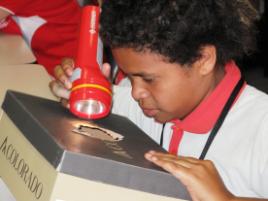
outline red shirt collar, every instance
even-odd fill
[[[196,109],[188,115],[185,119],[181,120],[177,120],[171,121],[183,130],[193,133],[202,134],[208,133],[212,129],[218,118],[224,106],[237,83],[241,79],[241,74],[239,69],[233,61],[232,61],[225,65],[225,71],[226,73],[224,77],[216,87],[212,93],[202,101]],[[243,87],[240,92],[241,93],[244,87]]]

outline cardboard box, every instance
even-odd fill
[[[190,200],[189,196],[184,186],[173,176],[144,159],[144,153],[151,149],[161,151],[165,151],[159,146],[129,120],[127,118],[111,114],[106,118],[94,121],[82,120],[75,117],[57,102],[50,100],[12,91],[8,91],[2,106],[4,114],[0,122],[0,160],[1,166],[0,175],[18,201],[70,201],[99,200],[134,201],[159,200],[163,201]]]

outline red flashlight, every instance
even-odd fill
[[[71,78],[72,83],[72,87],[70,97],[70,111],[77,116],[82,118],[93,119],[101,118],[105,116],[110,112],[112,95],[110,82],[105,78],[101,71],[103,55],[103,46],[102,42],[99,37],[99,24],[100,8],[97,6],[84,6],[83,9],[81,19],[79,38],[78,43],[77,56],[75,62],[75,68],[73,74]]]

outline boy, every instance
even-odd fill
[[[114,57],[119,67],[129,78],[132,88],[125,86],[114,87],[114,103],[112,112],[126,116],[138,125],[153,139],[165,148],[170,154],[158,153],[151,151],[145,154],[146,158],[171,173],[185,185],[194,201],[211,201],[268,200],[268,161],[268,96],[245,83],[234,60],[254,49],[254,30],[253,23],[256,13],[247,0],[204,0],[200,1],[192,0],[108,0],[103,3],[101,21],[101,35],[104,43],[110,45]],[[68,91],[64,89],[65,84],[54,80],[50,85],[53,92],[58,96],[68,99]],[[62,64],[63,69],[73,70],[73,62],[69,60]],[[107,74],[108,65],[104,64],[104,74]]]

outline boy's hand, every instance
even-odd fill
[[[70,58],[64,58],[61,63],[54,68],[54,74],[55,80],[51,81],[49,84],[49,86],[52,92],[55,96],[60,98],[62,105],[66,106],[64,107],[69,107],[68,101],[70,93],[70,90],[72,86],[72,83],[70,82],[70,78],[73,72],[74,66],[74,60]]]
[[[71,58],[63,58],[61,64],[55,66],[54,71],[54,75],[56,79],[57,80],[67,89],[71,89],[72,85],[71,81],[70,83],[70,78],[73,72],[74,66],[74,60]]]
[[[232,200],[234,196],[227,190],[222,181],[215,167],[211,161],[205,160],[200,160],[190,157],[180,157],[173,155],[151,151],[145,154],[145,158],[150,161],[161,167],[172,174],[185,185],[192,198],[193,201],[227,201]]]
[[[72,87],[72,83],[70,81],[70,77],[72,76],[74,68],[74,60],[71,58],[64,58],[60,64],[56,66],[55,65],[54,72],[55,80],[51,81],[49,84],[51,90],[53,94],[61,99],[61,103],[66,107],[69,107],[68,100],[70,95],[70,91]],[[108,63],[104,63],[102,67],[102,73],[108,78],[110,74],[110,66]]]

